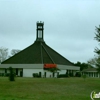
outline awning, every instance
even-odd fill
[[[44,64],[44,68],[56,68],[58,66],[55,64]]]

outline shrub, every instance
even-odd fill
[[[59,73],[58,78],[64,78],[68,77],[68,74],[60,74]]]
[[[38,73],[33,73],[33,77],[37,78],[40,77]]]
[[[75,76],[77,77],[81,77],[81,73],[80,72],[76,72]]]
[[[10,70],[9,77],[10,82],[11,81],[15,81],[15,73],[13,72],[13,68],[11,67],[9,67],[9,72]]]
[[[0,73],[0,76],[4,77],[2,76],[6,75],[4,73]]]
[[[6,73],[5,76],[8,77],[10,73]]]

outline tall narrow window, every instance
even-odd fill
[[[18,68],[16,68],[16,75],[18,75]]]
[[[38,30],[38,38],[42,38],[42,30]]]

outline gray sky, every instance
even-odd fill
[[[0,0],[0,46],[6,47],[10,49],[19,49],[21,50],[25,48],[34,43],[34,42],[36,38],[36,22],[39,21],[43,21],[44,23],[44,39],[47,45],[48,45],[66,58],[72,62],[78,62],[76,61],[85,62],[93,57],[94,57],[94,48],[98,46],[98,42],[94,40],[95,32],[95,26],[99,26],[100,22],[100,0]]]

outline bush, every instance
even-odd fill
[[[81,77],[81,73],[80,72],[76,72],[75,76],[77,77]]]
[[[15,73],[13,72],[13,68],[11,67],[9,67],[9,72],[10,70],[9,77],[10,82],[11,81],[15,81]]]
[[[38,78],[40,77],[38,73],[33,73],[33,77]]]
[[[69,73],[69,76],[72,77],[74,76],[73,73]]]
[[[2,76],[6,75],[4,73],[0,73],[0,76],[4,77]]]
[[[10,74],[11,73],[6,73],[5,75],[7,78]]]
[[[59,77],[57,78],[65,78],[70,76],[67,74],[61,74],[57,76]]]

